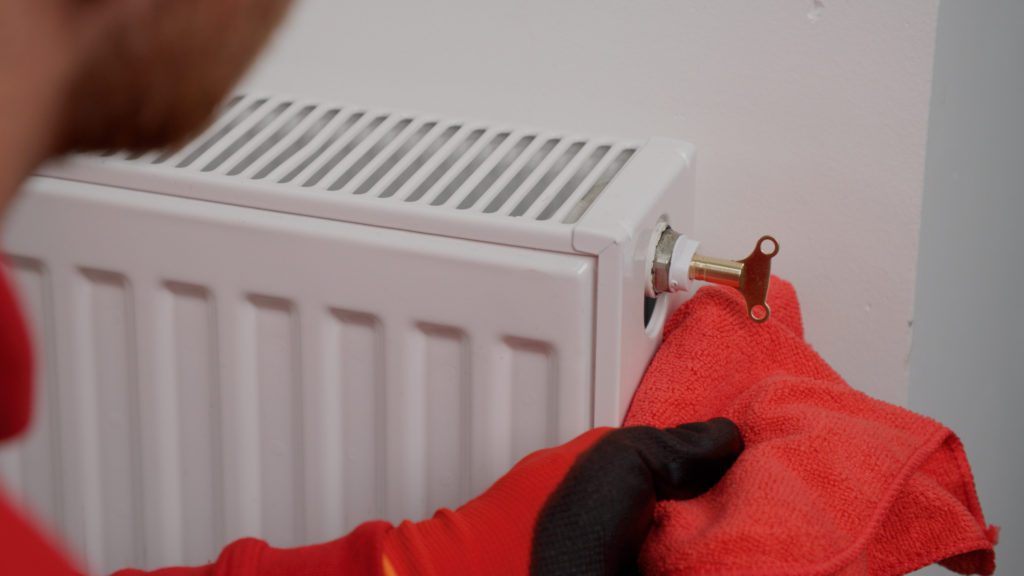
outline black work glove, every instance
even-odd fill
[[[612,430],[587,451],[581,454],[542,508],[535,527],[529,571],[534,576],[575,575],[605,575],[638,573],[637,557],[651,525],[656,501],[687,499],[701,495],[715,485],[743,450],[743,440],[735,424],[723,417],[706,422],[685,424],[665,431],[650,427],[633,427]]]

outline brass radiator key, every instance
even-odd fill
[[[752,252],[743,260],[731,260],[707,256],[697,252],[699,243],[666,227],[661,236],[655,250],[650,290],[655,294],[667,292],[690,291],[695,280],[732,287],[740,292],[745,301],[749,318],[756,322],[765,322],[770,316],[770,308],[766,300],[771,276],[771,260],[779,252],[779,243],[774,237],[767,235],[760,237]]]

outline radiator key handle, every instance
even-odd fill
[[[749,318],[756,322],[765,322],[770,316],[770,309],[766,300],[771,274],[771,260],[779,252],[779,243],[771,236],[765,235],[758,240],[751,254],[741,260],[731,260],[707,256],[698,253],[699,243],[666,226],[655,248],[649,297],[667,292],[691,291],[695,282],[700,281],[732,287],[741,293],[746,303]]]

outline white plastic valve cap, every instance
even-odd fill
[[[669,292],[685,291],[689,292],[694,282],[690,277],[690,267],[700,243],[681,234],[674,244],[668,275]]]

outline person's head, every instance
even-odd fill
[[[202,128],[217,106],[244,71],[281,17],[291,0],[0,0],[0,223],[18,183],[47,157],[78,150],[147,149],[177,145]],[[29,420],[31,357],[24,330],[9,331],[0,351],[0,440],[21,432]],[[0,269],[0,319],[15,325],[21,323]]]
[[[50,6],[49,13],[56,22],[45,30],[65,37],[51,39],[75,53],[68,62],[60,83],[59,109],[52,127],[51,155],[75,150],[126,149],[146,149],[176,145],[199,131],[254,57],[284,13],[291,0],[0,0]],[[2,78],[2,82],[18,80]]]

